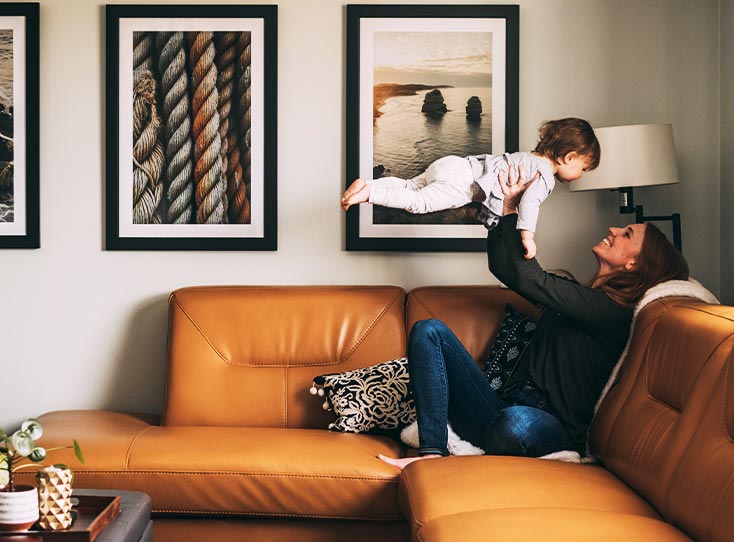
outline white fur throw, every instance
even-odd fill
[[[711,304],[720,304],[713,294],[694,279],[684,280],[671,280],[657,285],[649,289],[635,307],[631,327],[633,331],[637,316],[641,309],[653,301],[665,297],[690,297]],[[448,424],[449,436],[447,447],[451,455],[483,455],[485,451],[461,439]],[[598,410],[601,403],[615,382],[628,351],[632,338],[631,332],[627,343],[618,361],[615,365],[605,386],[595,406],[594,416]],[[588,446],[586,457],[581,457],[576,451],[566,450],[546,455],[541,458],[576,463],[591,463],[595,461],[588,451]],[[401,440],[410,447],[418,448],[418,431],[417,422],[414,422],[401,431]]]

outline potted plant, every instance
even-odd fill
[[[0,429],[0,531],[15,531],[28,529],[39,518],[38,494],[35,486],[25,485],[18,485],[14,483],[14,474],[23,469],[38,469],[43,467],[48,452],[72,447],[77,458],[81,463],[85,462],[77,440],[70,445],[46,449],[36,445],[36,441],[43,435],[43,429],[40,423],[34,419],[28,419],[22,422],[20,429],[9,436]],[[56,465],[65,468],[65,465]]]

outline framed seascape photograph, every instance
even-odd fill
[[[39,3],[6,3],[0,5],[0,248],[40,248],[39,192]]]
[[[277,250],[276,184],[277,180],[277,5],[106,5],[107,146],[106,221],[106,249],[111,250]]]
[[[437,159],[451,155],[464,157],[517,151],[518,144],[518,95],[519,7],[515,5],[347,5],[347,188],[357,177],[367,182],[382,177],[416,179]],[[347,213],[346,249],[359,251],[485,251],[486,229],[478,220],[481,203],[469,203],[455,208],[417,214],[364,202],[351,207]]]

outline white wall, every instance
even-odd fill
[[[197,284],[394,284],[408,288],[430,284],[493,283],[482,254],[359,254],[343,252],[344,218],[337,201],[344,184],[345,11],[343,0],[280,0],[278,96],[279,246],[278,252],[103,252],[104,118],[104,6],[99,0],[41,0],[41,250],[0,251],[0,339],[3,371],[0,380],[0,426],[8,427],[27,416],[54,409],[104,408],[159,412],[163,396],[167,293],[178,287]],[[684,248],[696,277],[719,293],[718,0],[525,0],[521,2],[520,143],[523,148],[534,146],[537,126],[542,120],[571,115],[585,117],[595,126],[645,122],[673,122],[682,176],[681,185],[639,191],[638,199],[650,213],[682,212]],[[538,237],[539,258],[546,267],[565,267],[584,280],[595,270],[590,247],[605,234],[606,226],[630,220],[617,214],[616,193],[570,193],[561,186],[543,207]]]
[[[727,304],[734,304],[734,225],[734,37],[730,31],[734,23],[734,0],[721,0],[720,30],[721,42],[721,198],[721,301]]]

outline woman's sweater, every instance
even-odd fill
[[[526,260],[519,232],[516,228],[517,214],[504,216],[497,227],[489,232],[487,240],[488,269],[503,283],[528,300],[544,307],[535,335],[525,351],[510,383],[529,380],[545,393],[549,402],[568,431],[578,452],[584,452],[587,431],[593,417],[594,406],[614,366],[625,346],[629,334],[633,311],[615,303],[603,290],[582,285],[568,279],[544,271],[534,259]]]

